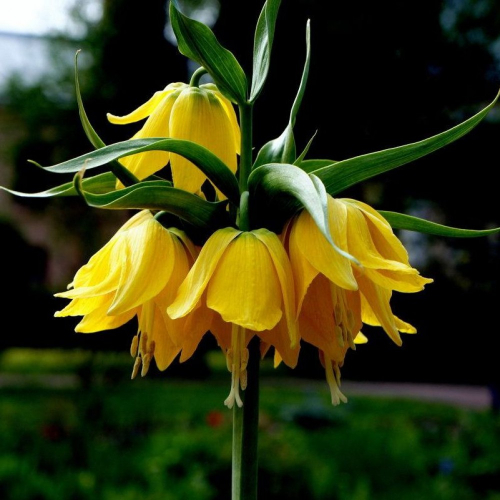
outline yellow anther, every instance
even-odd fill
[[[151,360],[151,357],[149,353],[146,353],[143,357],[143,361],[141,373],[141,377],[145,377],[149,369],[150,364]]]
[[[133,358],[135,358],[137,355],[139,339],[138,335],[135,335],[132,340],[131,346],[130,349],[130,353]]]
[[[137,375],[139,371],[142,361],[140,357],[137,357],[135,360],[131,377],[131,379],[134,379]]]

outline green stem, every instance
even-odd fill
[[[130,186],[140,182],[138,178],[118,161],[113,161],[111,164],[111,171],[124,186]]]
[[[233,447],[232,470],[232,500],[257,500],[258,458],[257,450],[258,438],[259,390],[260,343],[258,337],[254,337],[249,345],[249,359],[247,369],[247,389],[242,393],[243,405],[240,409],[236,403],[233,408]]]
[[[241,151],[239,169],[239,179],[240,193],[247,191],[248,181],[252,166],[252,131],[253,109],[253,104],[246,103],[239,106],[239,111],[241,135]]]
[[[199,67],[193,74],[191,78],[189,86],[194,87],[199,87],[201,77],[206,74],[207,74],[207,70],[203,67]]]

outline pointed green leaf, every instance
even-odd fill
[[[78,50],[75,55],[75,87],[80,119],[82,126],[87,137],[93,146],[97,149],[104,148],[105,144],[101,139],[91,124],[86,113],[81,95],[78,73],[78,56],[81,50]],[[117,161],[113,161],[111,164],[112,171],[116,177],[126,186],[138,182],[138,179],[125,167]]]
[[[138,153],[155,150],[167,151],[179,154],[195,164],[233,203],[239,204],[239,190],[236,178],[229,168],[215,155],[205,148],[190,141],[166,138],[150,138],[146,139],[134,139],[110,145],[84,155],[50,167],[41,167],[48,171],[58,173],[72,173],[80,171],[83,167],[87,170],[101,166],[123,157]]]
[[[81,95],[79,80],[78,69],[78,57],[81,50],[78,50],[75,55],[74,71],[75,83],[76,96],[77,100],[80,119],[82,126],[87,137],[93,146],[97,149],[105,146],[105,144],[101,139],[91,124],[86,113]]]
[[[87,178],[83,180],[83,186],[85,190],[95,194],[103,194],[115,190],[116,182],[116,177],[110,172],[108,172]],[[0,189],[17,196],[28,198],[44,198],[57,197],[76,196],[77,194],[74,188],[73,182],[69,182],[44,191],[33,193],[27,193],[11,190],[1,186]]]
[[[413,161],[441,148],[455,141],[469,132],[483,120],[496,103],[500,95],[500,92],[492,102],[481,111],[472,117],[458,125],[446,131],[421,141],[398,147],[371,153],[337,162],[333,165],[321,168],[313,172],[323,181],[329,194],[334,195],[355,184]]]
[[[309,74],[310,60],[310,23],[308,20],[306,28],[306,59],[298,92],[293,104],[288,124],[283,133],[277,138],[265,144],[259,152],[255,161],[253,168],[257,168],[264,164],[273,163],[293,163],[296,159],[296,149],[293,128],[295,124],[297,115],[300,108],[305,91]]]
[[[356,259],[338,247],[331,237],[328,220],[327,193],[321,181],[313,175],[309,175],[295,165],[279,163],[264,165],[254,170],[249,177],[248,183],[250,196],[249,195],[250,218],[252,227],[266,227],[279,233],[285,222],[299,210],[303,208],[307,210],[322,233],[336,251],[358,264]]]
[[[238,104],[246,103],[248,86],[245,73],[233,54],[220,44],[211,30],[206,25],[185,16],[178,9],[175,1],[170,1],[170,16],[172,27],[178,43],[179,52],[204,67],[212,77],[221,92],[229,99]]]
[[[305,160],[301,161],[298,165],[301,169],[308,173],[314,172],[319,169],[325,167],[330,166],[338,162],[333,160],[321,159],[311,159],[309,160]]]
[[[267,77],[269,71],[271,51],[274,37],[275,27],[276,21],[281,0],[267,0],[264,5],[259,18],[257,24],[254,42],[253,65],[252,83],[250,97],[250,102],[254,102],[259,96]]]
[[[472,238],[485,236],[500,233],[500,228],[496,228],[485,230],[473,230],[456,228],[447,226],[416,217],[395,212],[378,210],[379,212],[390,224],[395,229],[401,229],[440,236],[464,238]]]
[[[317,134],[317,130],[308,142],[302,153],[297,158],[293,163],[295,165],[300,167],[301,165],[305,160],[305,158]]]
[[[194,226],[202,229],[223,227],[229,225],[226,207],[227,202],[210,203],[195,195],[179,189],[173,188],[168,181],[144,181],[129,187],[103,194],[97,194],[86,191],[83,178],[84,168],[75,175],[74,182],[75,189],[84,199],[89,206],[104,209],[147,209],[164,211],[176,215]]]

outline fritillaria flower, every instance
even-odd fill
[[[185,345],[189,351],[190,337],[208,329],[210,316],[197,309],[190,316],[174,321],[166,313],[167,306],[173,299],[179,285],[187,274],[197,252],[185,234],[176,229],[166,229],[145,209],[138,213],[119,229],[109,242],[90,259],[76,274],[67,291],[55,295],[72,300],[62,311],[56,312],[55,316],[84,316],[74,331],[85,333],[95,332],[117,328],[138,315],[139,333],[133,340],[131,350],[132,356],[137,356],[133,376],[135,376],[141,365],[144,376],[153,356],[160,371],[166,369]]]
[[[200,306],[208,308],[216,313],[211,330],[226,353],[229,368],[232,374],[232,385],[231,392],[225,403],[231,408],[236,400],[238,407],[242,405],[238,389],[246,387],[246,366],[248,359],[247,343],[256,334],[272,344],[288,344],[289,348],[296,348],[298,341],[294,289],[289,259],[277,235],[265,229],[242,231],[231,228],[224,228],[215,232],[204,245],[197,260],[180,286],[176,299],[167,309],[169,316],[175,319],[184,317]],[[270,331],[285,332],[286,340],[276,335],[271,335]]]
[[[237,166],[237,156],[240,146],[240,131],[233,106],[218,90],[214,84],[205,84],[198,87],[180,83],[168,84],[164,91],[156,92],[151,99],[129,114],[121,117],[107,114],[109,121],[114,124],[127,124],[136,122],[147,118],[143,126],[132,138],[137,139],[142,138],[167,137],[188,140],[205,147],[217,156],[235,173]],[[122,162],[137,178],[143,179],[153,174],[165,166],[170,161],[174,185],[178,188],[194,193],[199,193],[206,176],[192,163],[179,155],[162,151],[151,151],[124,158]]]
[[[320,351],[320,357],[325,369],[334,405],[345,398],[340,391],[340,371],[347,349],[355,347],[355,342],[365,342],[365,338],[360,332],[363,322],[369,325],[381,326],[396,344],[401,345],[400,332],[415,333],[416,329],[393,314],[390,305],[391,291],[408,292],[418,292],[433,280],[424,278],[410,265],[407,252],[394,234],[390,225],[380,214],[366,204],[353,200],[328,197],[329,228],[332,239],[338,247],[356,258],[360,265],[357,265],[336,251],[321,233],[309,214],[305,210],[287,226],[285,234],[296,287],[300,333],[303,340],[317,347]]]

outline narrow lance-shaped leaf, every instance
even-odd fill
[[[172,187],[168,181],[144,181],[129,187],[104,194],[97,194],[86,191],[83,177],[85,169],[83,169],[74,176],[74,186],[76,190],[89,206],[104,209],[144,209],[159,210],[174,214],[196,227],[204,229],[211,228],[215,229],[229,225],[228,217],[226,209],[226,202],[211,203],[191,193]]]
[[[281,0],[267,0],[264,5],[258,20],[256,30],[254,44],[252,83],[250,97],[250,102],[254,102],[259,96],[268,75],[270,63],[270,58],[274,36],[276,21]]]
[[[332,165],[314,170],[314,174],[322,180],[329,194],[336,195],[347,188],[360,182],[388,171],[427,155],[455,141],[469,132],[483,120],[496,103],[500,95],[500,92],[491,103],[481,111],[472,117],[458,125],[446,131],[421,141],[398,147],[371,153],[340,161]]]
[[[388,211],[383,211],[379,210],[379,212],[390,224],[395,229],[399,229],[412,231],[439,236],[465,238],[472,238],[486,236],[500,233],[500,228],[496,228],[484,230],[475,230],[456,228],[440,224],[416,217],[400,213]]]
[[[179,52],[201,65],[207,70],[222,93],[229,99],[238,104],[246,103],[248,86],[245,73],[233,54],[220,44],[211,30],[204,24],[189,18],[181,13],[178,9],[176,0],[171,0],[170,5],[170,16],[172,27],[178,43]]]
[[[311,173],[316,171],[321,168],[329,166],[338,163],[337,161],[325,159],[312,159],[308,160],[304,160],[300,162],[299,167],[307,173]]]
[[[327,193],[321,181],[313,175],[309,175],[294,165],[281,163],[264,165],[253,171],[249,177],[248,183],[250,196],[249,201],[251,225],[257,227],[266,227],[279,233],[285,223],[294,213],[303,208],[307,210],[322,233],[337,252],[357,264],[360,264],[355,258],[338,247],[332,239],[329,228],[327,198]],[[270,213],[274,216],[274,220],[270,217]]]
[[[253,169],[269,163],[293,163],[296,159],[296,148],[293,130],[298,112],[300,108],[305,91],[309,74],[310,60],[310,23],[308,20],[306,28],[306,59],[299,89],[292,107],[288,124],[283,133],[277,138],[265,144],[259,152],[255,161]]]
[[[78,56],[81,50],[78,50],[75,55],[75,86],[76,96],[81,124],[87,137],[93,146],[98,150],[106,145],[99,136],[91,124],[86,113],[81,95],[78,72]],[[120,162],[116,161],[111,162],[111,168],[113,173],[125,186],[133,184],[138,182],[138,179],[125,167]]]
[[[16,191],[0,186],[1,189],[9,193],[20,197],[31,198],[43,198],[60,197],[75,196],[78,194],[75,189],[73,182],[69,182],[44,191],[33,193],[27,193]],[[83,179],[83,188],[87,191],[97,194],[106,193],[115,190],[116,182],[116,177],[111,172],[107,172],[95,176]]]
[[[236,204],[239,204],[239,190],[236,178],[229,168],[215,155],[205,148],[195,143],[186,140],[166,138],[150,138],[146,139],[135,139],[113,144],[53,166],[43,168],[48,171],[58,173],[74,173],[80,171],[83,167],[87,170],[101,166],[123,157],[142,152],[157,150],[172,152],[180,155],[192,162],[226,195],[229,200]]]

